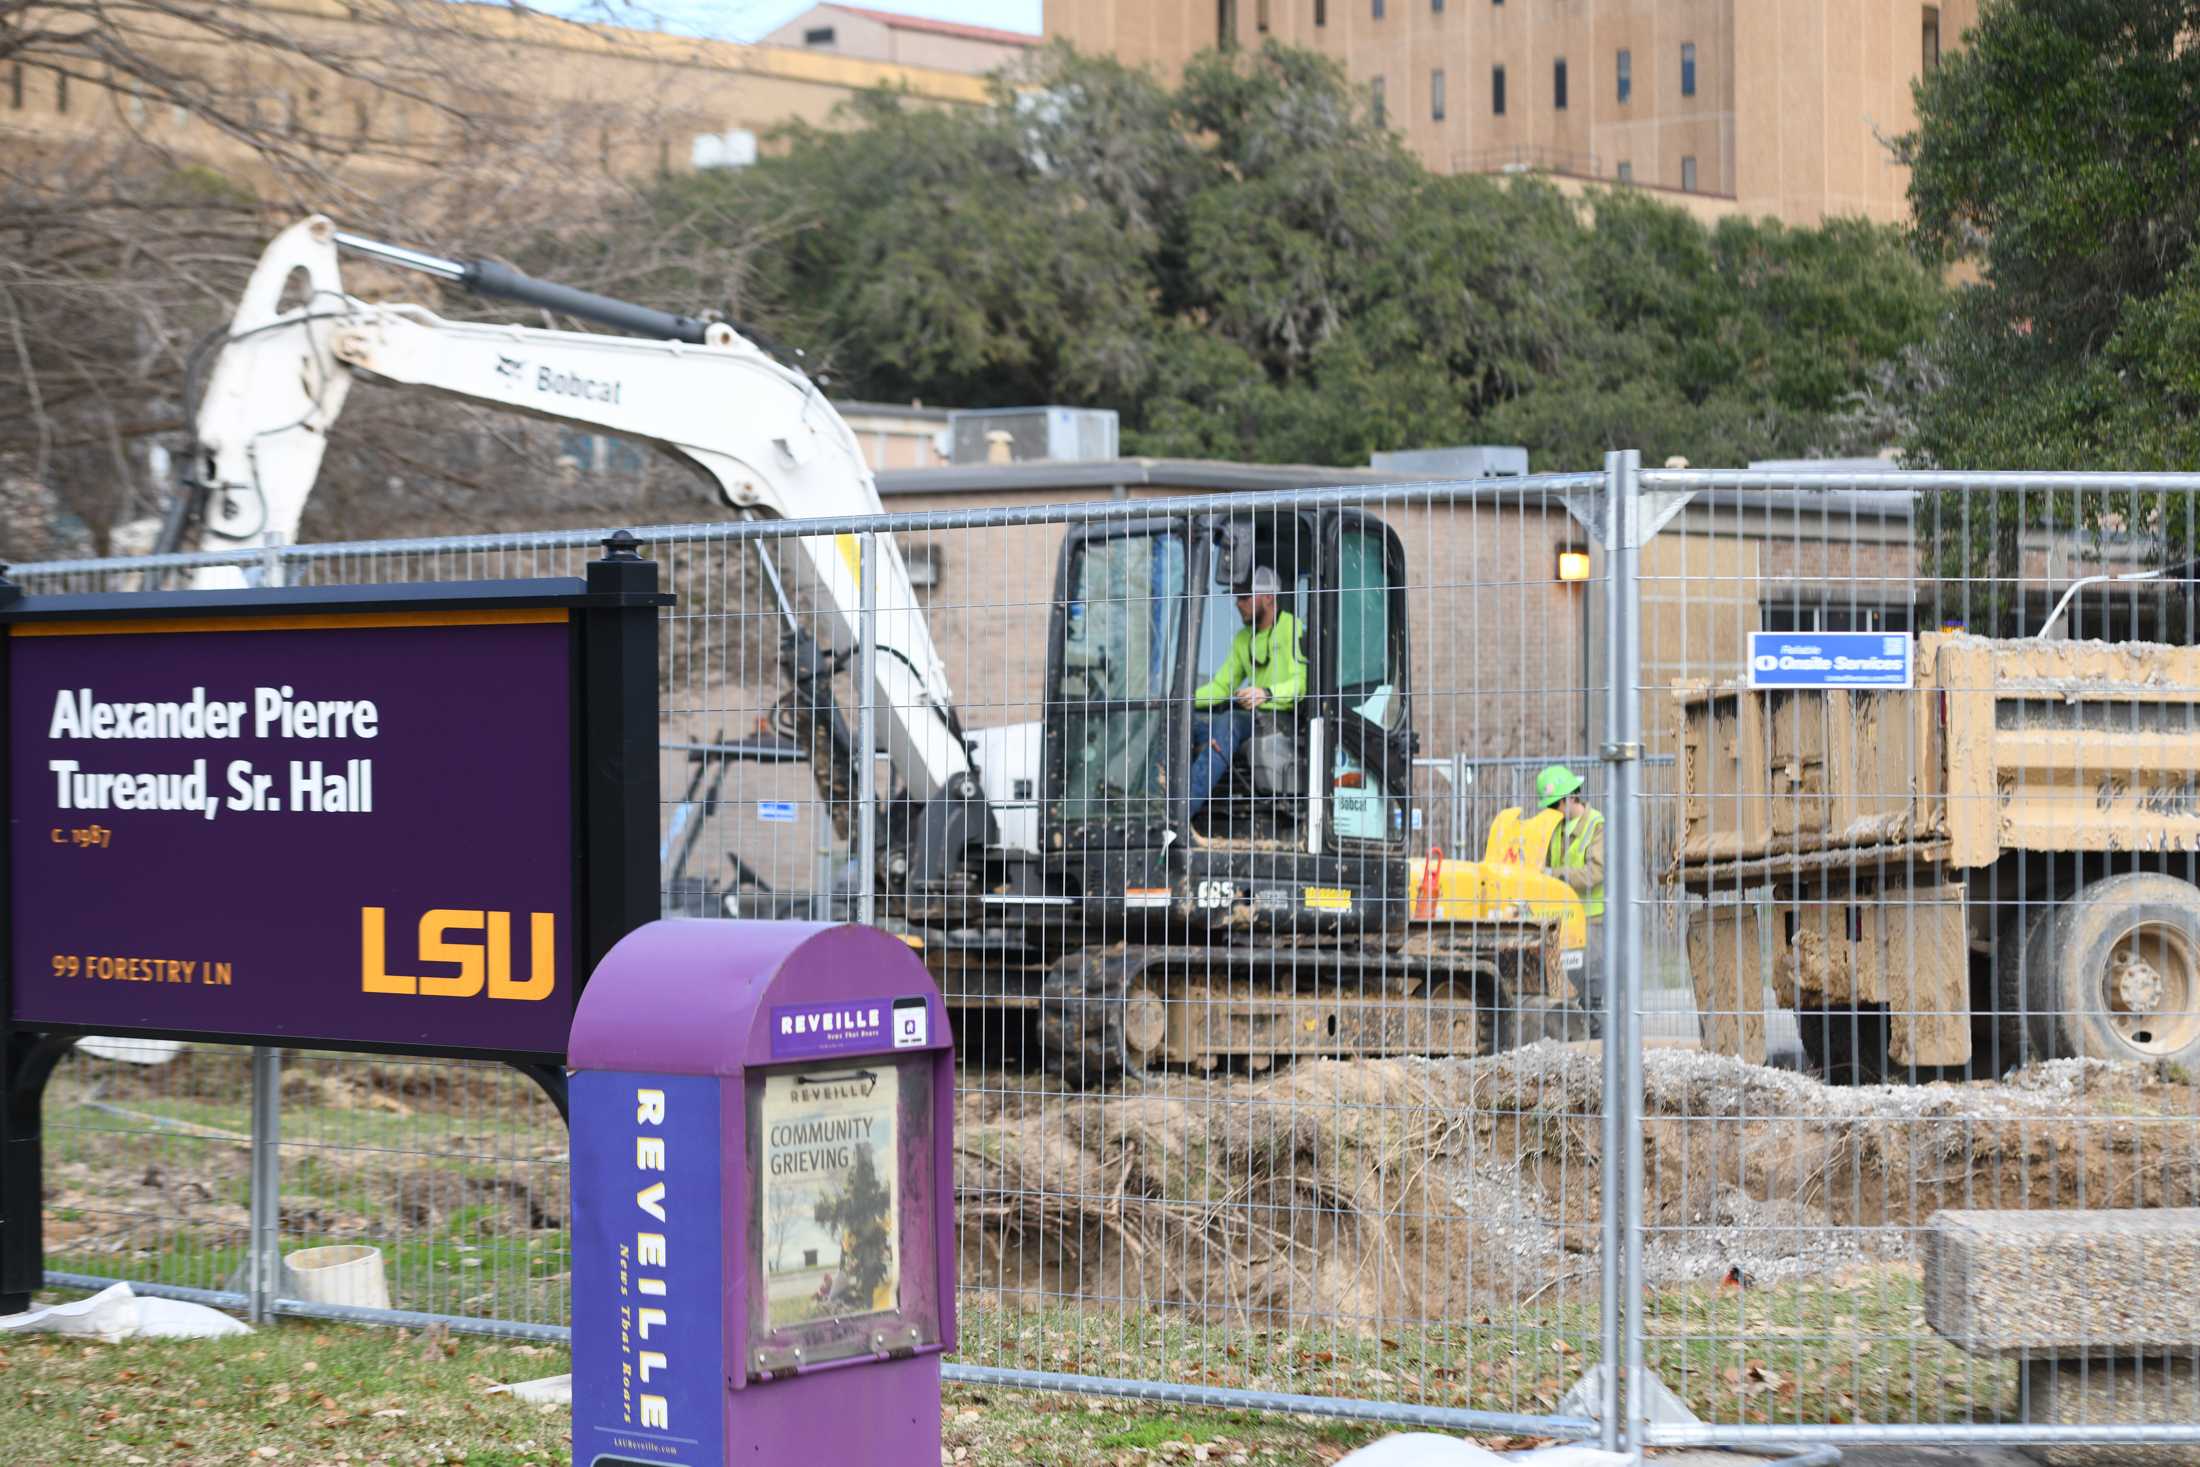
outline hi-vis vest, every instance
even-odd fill
[[[1594,838],[1604,825],[1604,818],[1600,812],[1592,810],[1577,821],[1562,823],[1553,833],[1551,852],[1546,864],[1551,870],[1579,868],[1586,864],[1587,855]],[[1604,883],[1600,882],[1585,895],[1586,914],[1591,921],[1601,918],[1605,911]]]
[[[1209,680],[1194,692],[1194,706],[1203,709],[1226,703],[1241,686],[1258,686],[1269,692],[1268,710],[1278,712],[1292,708],[1306,691],[1307,667],[1303,652],[1303,627],[1292,613],[1279,611],[1273,625],[1263,632],[1247,625],[1236,631],[1226,661]]]

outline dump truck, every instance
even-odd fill
[[[1673,857],[1662,877],[1686,914],[1687,955],[1707,1049],[1761,1061],[1765,1049],[1763,986],[1796,1014],[1805,1052],[1828,1078],[1851,1081],[1996,1075],[2034,1060],[2070,1055],[2200,1066],[2200,647],[1921,635],[1912,690],[1754,689],[1738,684],[1679,683],[1673,689],[1681,804]]]

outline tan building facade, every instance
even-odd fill
[[[898,470],[944,467],[951,461],[946,446],[950,423],[948,410],[927,408],[919,404],[901,405],[839,400],[834,405],[857,439],[868,466],[876,473]]]
[[[1038,36],[994,28],[961,24],[850,5],[820,4],[761,37],[760,44],[881,62],[983,75],[1018,62],[1039,42]]]
[[[497,6],[432,5],[381,12],[324,0],[238,0],[235,31],[268,38],[265,44],[233,40],[227,26],[148,7],[130,12],[125,44],[255,127],[275,127],[301,161],[376,192],[378,180],[463,171],[486,130],[498,134],[500,158],[529,156],[566,185],[748,161],[768,128],[794,120],[826,125],[842,102],[878,86],[902,90],[920,104],[978,106],[990,100],[986,82],[960,70],[767,45],[745,45],[568,21]],[[0,149],[91,143],[126,132],[224,171],[257,177],[256,155],[227,132],[77,54],[45,59],[35,47],[0,67]]]
[[[1269,39],[1331,55],[1376,96],[1382,114],[1428,167],[1444,173],[1539,171],[1567,180],[1626,183],[1678,196],[1700,214],[1771,215],[1799,225],[1854,214],[1890,222],[1905,217],[1907,178],[1885,143],[1914,124],[1910,85],[1978,17],[1976,0],[1425,0],[1047,0],[1046,32],[1083,48],[1169,69],[1214,46],[1254,47]]]

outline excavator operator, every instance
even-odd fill
[[[1303,645],[1303,627],[1296,615],[1279,609],[1280,581],[1272,567],[1256,566],[1246,591],[1236,597],[1237,612],[1246,625],[1236,633],[1222,666],[1194,694],[1194,707],[1203,710],[1223,709],[1195,719],[1192,736],[1195,755],[1191,773],[1190,810],[1194,817],[1203,809],[1239,745],[1252,733],[1254,711],[1284,712],[1294,707],[1306,690],[1307,670]]]

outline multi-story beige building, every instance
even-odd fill
[[[1906,217],[1907,176],[1887,144],[1915,122],[1910,86],[1977,19],[1977,0],[1420,0],[1046,0],[1046,33],[1127,61],[1173,69],[1201,50],[1278,41],[1331,55],[1372,92],[1379,111],[1430,168],[1445,172],[1543,171],[1559,179],[1623,183],[1670,192],[1700,215],[1771,215],[1799,225],[1852,214],[1891,222]]]
[[[374,194],[412,177],[463,175],[469,165],[530,160],[565,187],[754,160],[760,137],[783,122],[829,123],[840,104],[875,87],[898,89],[919,105],[984,105],[991,97],[983,78],[928,64],[773,45],[747,45],[562,20],[506,7],[421,4],[374,9],[332,0],[233,0],[221,13],[144,7],[121,16],[113,44],[173,78],[176,92],[202,99],[196,110],[163,103],[158,90],[78,46],[33,43],[0,65],[0,153],[56,150],[131,135],[183,157],[257,182],[267,159],[211,117],[217,113],[282,144],[299,164]],[[472,156],[493,136],[495,158]]]

